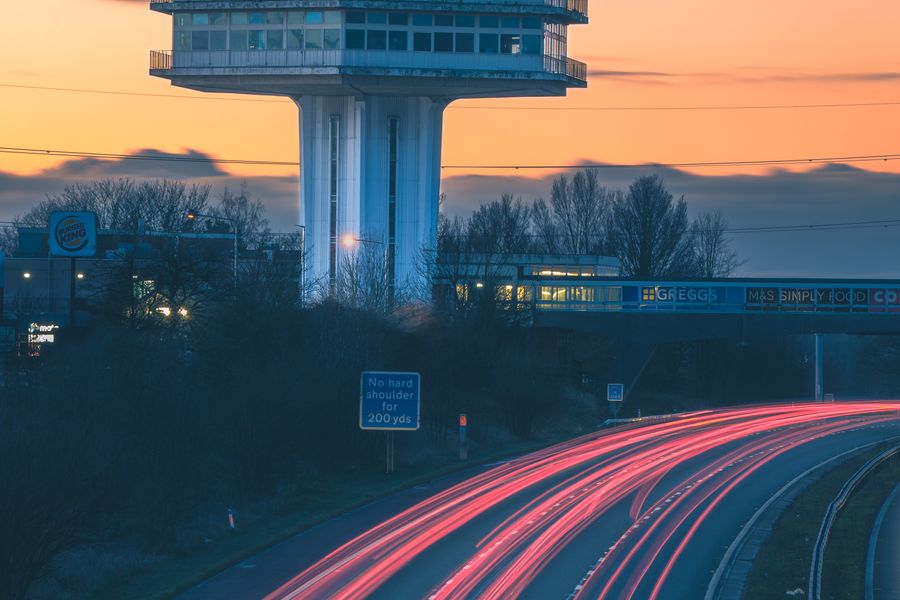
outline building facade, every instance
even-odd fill
[[[397,286],[417,277],[417,263],[436,245],[443,111],[454,99],[564,95],[569,87],[586,87],[586,66],[567,56],[567,26],[587,22],[587,0],[440,1],[436,0],[373,1],[369,0],[279,0],[257,1],[151,0],[151,8],[173,17],[173,50],[151,53],[151,74],[171,80],[174,85],[201,91],[280,95],[292,98],[300,109],[300,210],[312,278],[334,285],[343,257],[365,242],[382,246],[391,280]]]

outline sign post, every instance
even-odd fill
[[[614,419],[617,417],[618,410],[624,400],[624,384],[618,383],[609,383],[607,386],[607,399]]]
[[[75,323],[76,276],[76,258],[95,256],[97,241],[97,229],[96,214],[92,212],[66,211],[55,211],[50,213],[48,243],[51,256],[70,257],[69,321],[68,326],[72,327]]]
[[[467,460],[468,456],[467,431],[467,414],[462,412],[459,416],[459,454],[460,460]]]
[[[393,431],[414,431],[420,428],[420,374],[413,372],[362,372],[360,384],[360,428],[364,430],[378,430],[386,432],[386,473],[394,472],[394,446]]]

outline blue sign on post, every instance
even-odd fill
[[[420,427],[420,374],[411,372],[363,372],[361,376],[360,391],[360,428],[366,430],[398,430],[415,431]]]
[[[607,398],[609,402],[623,402],[624,398],[624,385],[620,383],[610,383],[607,387]]]

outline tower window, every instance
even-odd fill
[[[491,53],[495,54],[499,52],[499,35],[495,34],[480,34],[479,39],[479,49],[480,53]]]
[[[466,53],[474,52],[474,33],[455,33],[455,51]]]
[[[434,35],[434,50],[437,52],[453,52],[453,34],[449,32],[436,32]]]
[[[294,29],[292,30],[288,30],[287,43],[287,49],[299,49],[303,48],[303,31],[298,29]]]
[[[427,32],[416,32],[413,34],[414,38],[414,51],[427,52],[431,52],[432,48],[432,34]]]
[[[350,29],[346,29],[346,47],[349,49],[365,49],[365,30]]]
[[[406,13],[393,13],[393,12],[388,15],[390,25],[407,25],[409,15]]]
[[[380,30],[367,30],[367,49],[372,50],[382,50],[386,49],[386,31]]]
[[[324,37],[322,29],[310,29],[305,31],[305,49],[322,49],[324,46]]]
[[[433,17],[431,14],[423,13],[417,13],[413,14],[412,21],[413,26],[420,27],[424,26],[431,27],[433,22]]]
[[[340,29],[324,29],[324,49],[340,49]]]
[[[404,51],[408,50],[408,32],[404,31],[389,31],[389,42],[388,49],[396,51]]]

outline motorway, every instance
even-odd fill
[[[795,476],[839,454],[877,442],[900,437],[900,402],[846,402],[833,404],[769,405],[690,413],[668,419],[608,429],[506,462],[402,493],[371,504],[301,534],[226,571],[182,595],[181,599],[261,598],[277,600],[300,598],[488,598],[633,598],[638,599],[702,598],[727,548],[760,505]]]

